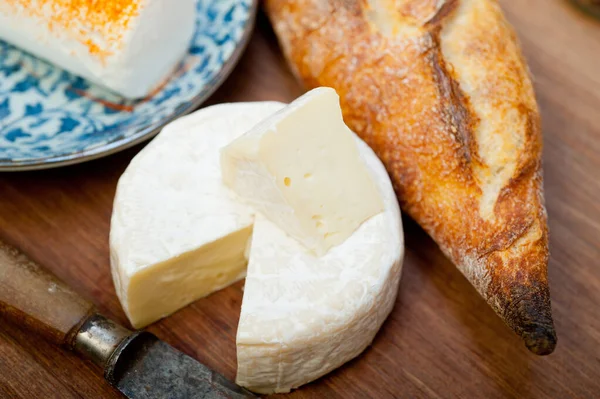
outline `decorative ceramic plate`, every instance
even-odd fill
[[[140,100],[127,100],[0,41],[0,171],[41,169],[77,163],[101,157],[129,147],[152,137],[168,122],[193,110],[211,95],[230,73],[247,43],[254,24],[258,0],[197,0],[196,32],[188,53],[172,77],[147,98]]]

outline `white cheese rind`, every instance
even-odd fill
[[[119,181],[115,198],[110,233],[111,267],[117,294],[130,321],[136,327],[142,327],[175,311],[193,301],[244,277],[246,265],[245,250],[254,219],[253,210],[235,199],[234,194],[222,184],[219,156],[219,150],[260,120],[283,106],[279,103],[228,104],[209,107],[171,123],[142,151],[135,157]]]
[[[225,183],[262,214],[317,255],[323,255],[332,247],[343,242],[366,220],[383,210],[383,201],[359,154],[354,135],[343,121],[339,98],[334,89],[322,87],[310,91],[261,123],[223,149],[222,154],[222,169]]]
[[[12,0],[0,0],[0,38],[64,69],[129,98],[139,98],[147,95],[168,77],[189,47],[195,28],[195,0],[179,0],[175,2],[164,0],[138,0],[136,12],[125,22],[119,21],[111,25],[90,26],[85,10],[81,10],[80,16],[69,19],[66,25],[62,19],[57,21],[57,15],[64,11],[66,2],[33,0],[25,2]]]
[[[324,375],[360,354],[370,343],[393,307],[397,294],[404,251],[402,227],[398,203],[386,170],[370,148],[363,142],[356,138],[361,153],[384,201],[384,211],[366,221],[345,241],[320,258],[305,251],[301,245],[264,217],[258,215],[255,223],[237,338],[238,371],[236,379],[237,383],[259,393],[287,392]]]

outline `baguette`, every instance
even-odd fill
[[[496,0],[266,0],[266,9],[291,68],[307,87],[331,86],[339,93],[346,123],[375,150],[391,175],[402,208],[425,229],[495,311],[523,340],[528,349],[539,355],[551,354],[556,344],[547,277],[548,233],[542,186],[540,117],[529,73],[514,32],[505,19]]]

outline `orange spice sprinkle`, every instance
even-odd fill
[[[132,19],[138,15],[141,0],[5,0],[5,3],[10,3],[15,13],[26,14],[39,19],[42,23],[46,23],[49,31],[54,32],[58,29],[66,32],[87,47],[90,53],[101,58],[108,56],[119,47],[123,35],[128,29]]]

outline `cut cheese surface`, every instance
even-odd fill
[[[115,0],[107,2],[94,1],[34,0],[0,0],[0,38],[77,75],[104,86],[126,97],[134,98],[143,97],[160,84],[172,71],[188,49],[195,27],[195,0]]]
[[[222,169],[225,183],[262,214],[317,255],[323,255],[332,247],[343,242],[366,220],[383,210],[383,200],[359,153],[354,135],[343,122],[338,94],[332,89],[323,87],[312,90],[258,125],[222,150]]]
[[[397,293],[404,250],[400,213],[396,197],[384,167],[369,147],[356,138],[361,153],[383,199],[384,211],[367,220],[343,243],[333,248],[325,256],[318,257],[306,251],[301,244],[263,216],[258,215],[255,222],[237,339],[238,372],[236,382],[258,393],[285,392],[318,378],[360,354],[370,343],[393,307]]]
[[[112,273],[118,296],[133,326],[139,328],[151,323],[206,295],[244,277],[247,263],[244,255],[254,219],[253,211],[246,205],[234,199],[234,194],[223,185],[220,168],[220,149],[247,130],[251,126],[281,107],[280,103],[258,103],[214,106],[204,109],[170,124],[142,151],[136,156],[120,179],[114,202],[110,239]]]

